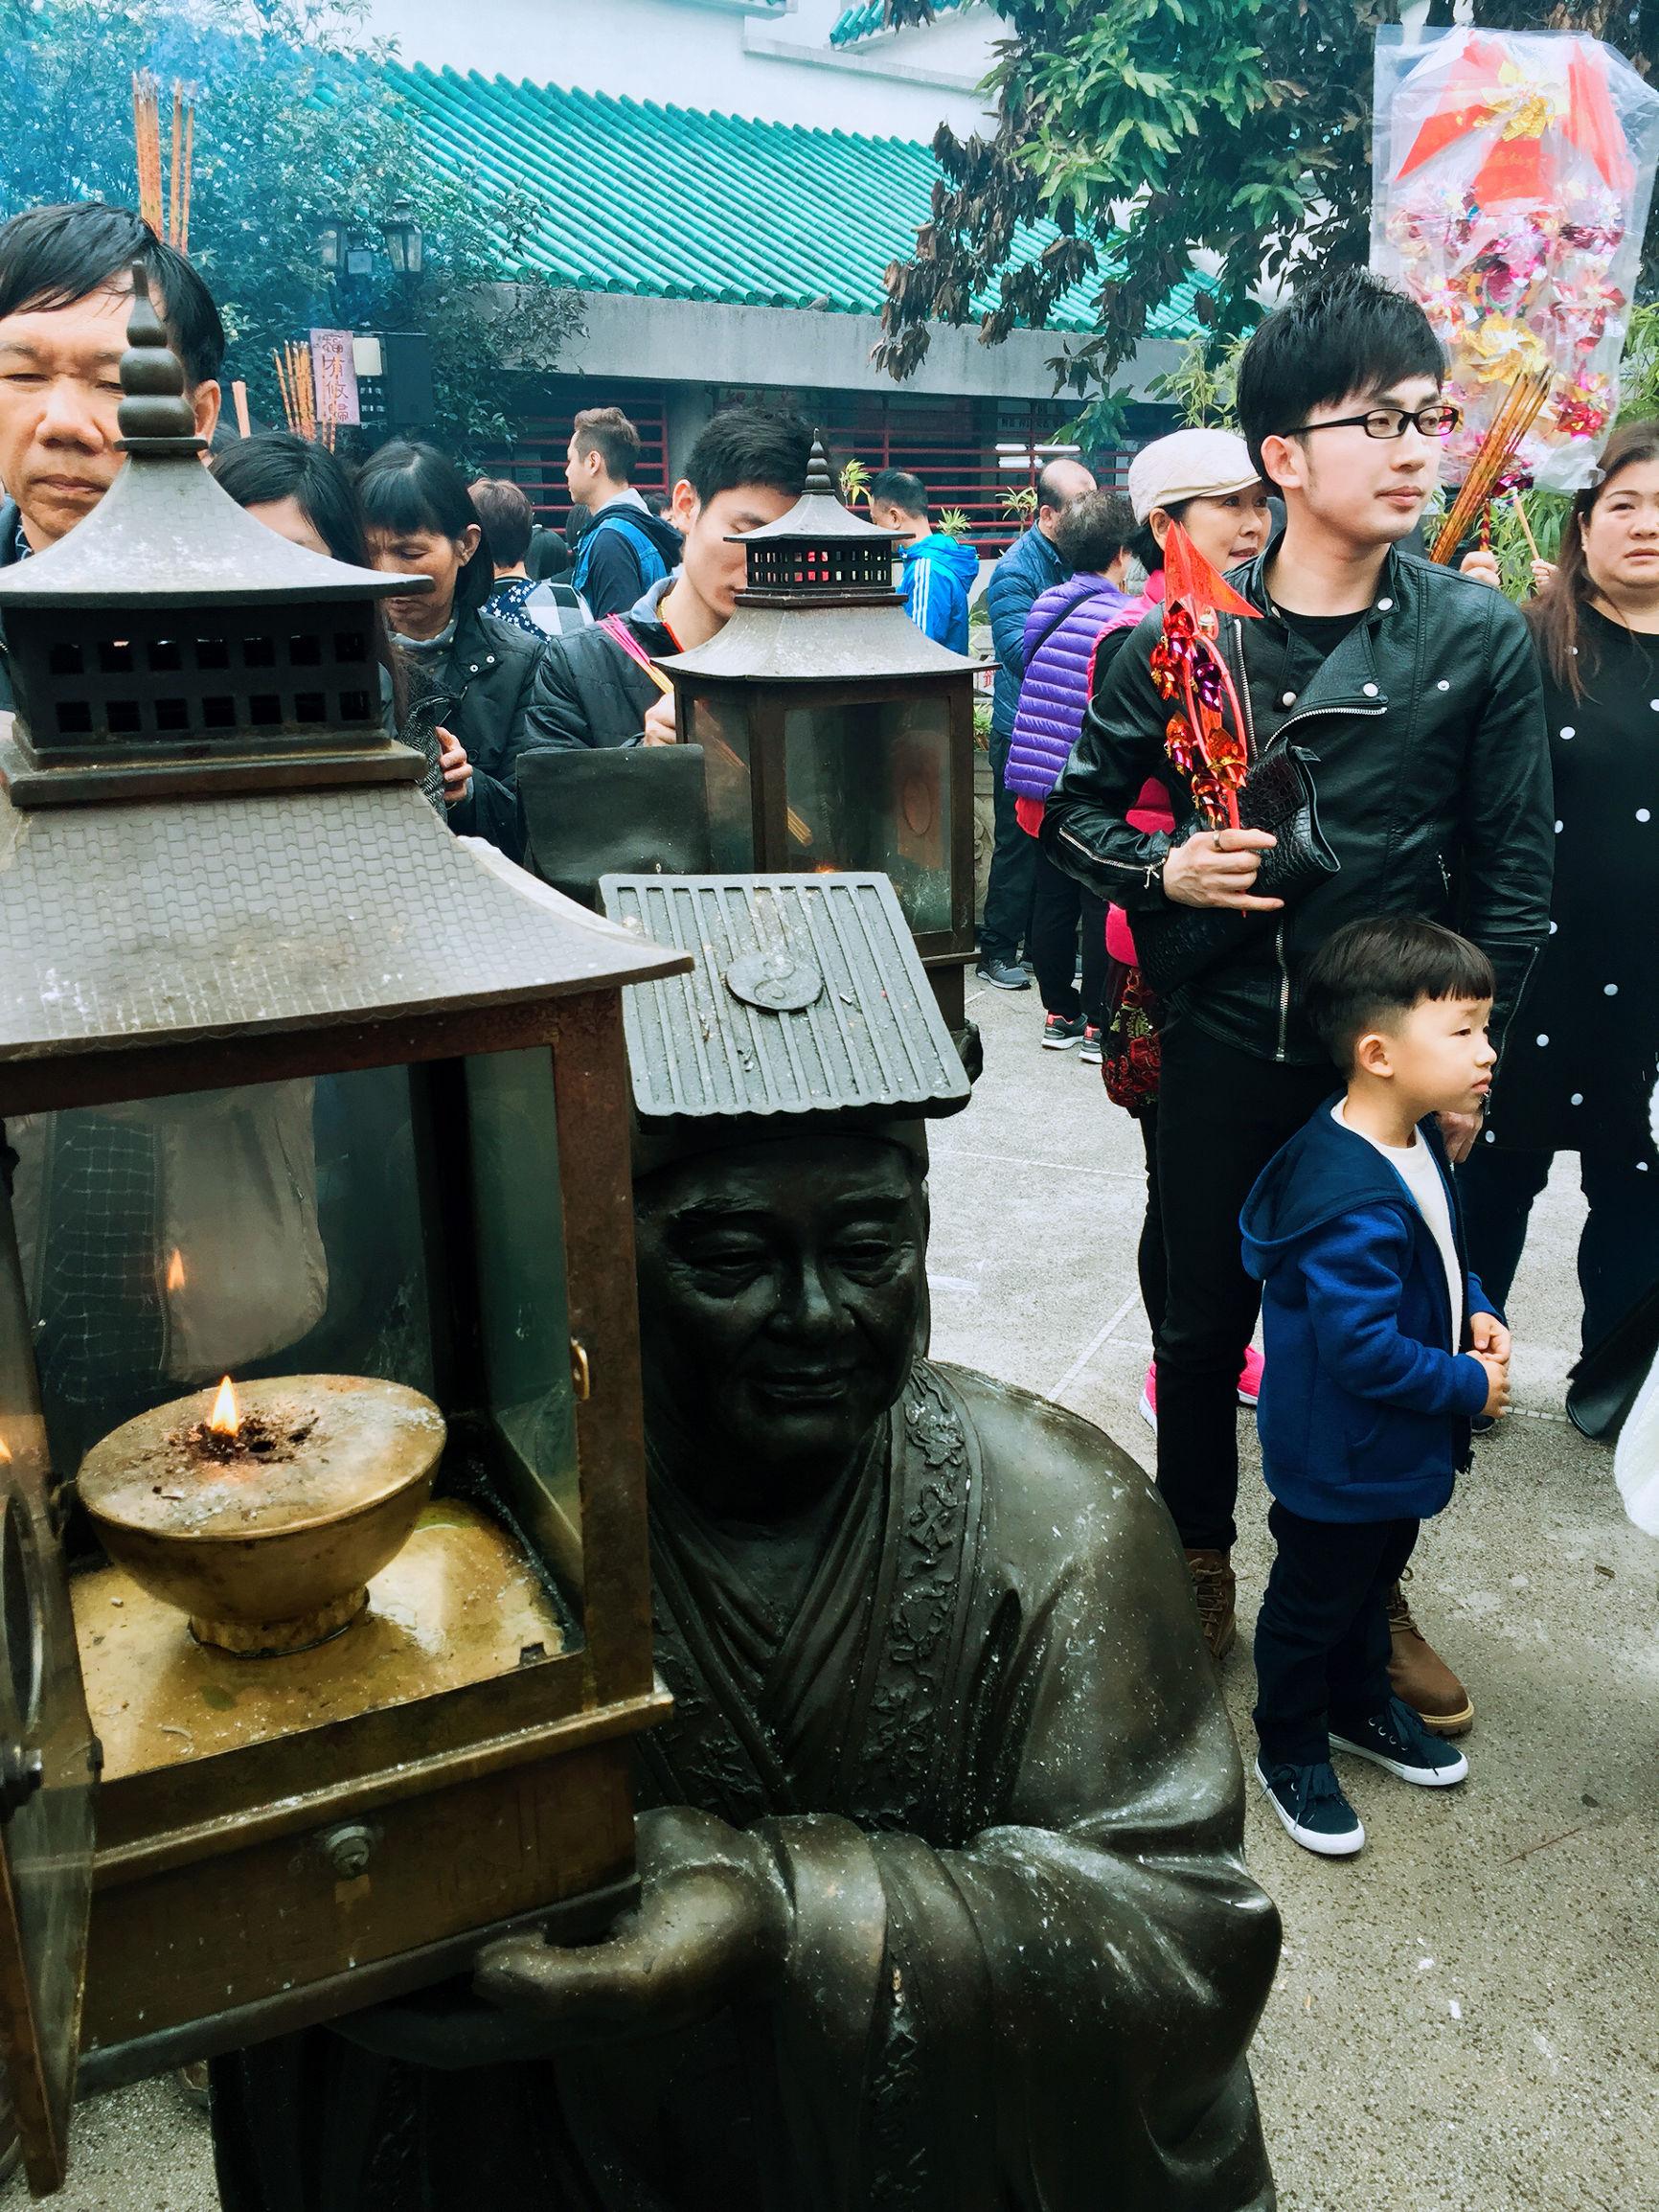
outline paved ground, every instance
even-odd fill
[[[1659,2071],[1656,2067],[1654,1926],[1659,1916],[1659,1549],[1622,1519],[1605,1453],[1582,1442],[1558,1414],[1575,1326],[1572,1252],[1580,1209],[1565,1174],[1542,1200],[1514,1306],[1518,1408],[1420,1547],[1413,1596],[1421,1621],[1468,1680],[1479,1710],[1466,1788],[1435,1799],[1361,1769],[1352,1787],[1372,1841],[1357,1863],[1323,1864],[1297,1850],[1253,1798],[1248,1840],[1253,1866],[1286,1919],[1284,1967],[1258,2042],[1257,2075],[1285,2212],[1639,2212],[1659,2202]],[[936,1349],[1063,1401],[1146,1459],[1151,1443],[1134,1409],[1149,1349],[1132,1267],[1143,1194],[1138,1132],[1105,1103],[1096,1069],[1038,1049],[1035,992],[980,997],[989,1068],[971,1107],[935,1141],[933,1266]],[[68,2212],[215,2212],[204,2124],[163,2083],[91,2103],[79,2116]],[[1241,1609],[1254,1610],[1264,1566],[1263,1493],[1252,1466],[1240,1509]],[[1245,1727],[1253,1676],[1243,1647],[1224,1670],[1236,1722]],[[0,2212],[25,2201],[14,2183]]]

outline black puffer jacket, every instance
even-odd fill
[[[1554,848],[1551,779],[1537,664],[1520,613],[1495,589],[1422,559],[1391,552],[1375,604],[1297,696],[1284,689],[1288,638],[1262,582],[1278,542],[1230,580],[1263,613],[1240,624],[1258,746],[1287,742],[1311,752],[1321,825],[1341,868],[1284,912],[1238,917],[1239,946],[1175,995],[1171,1010],[1257,1056],[1313,1065],[1325,1057],[1303,1014],[1298,969],[1341,923],[1384,912],[1423,913],[1452,923],[1489,953],[1499,977],[1494,1039],[1513,1008],[1548,924]],[[1148,669],[1161,617],[1149,615],[1114,660],[1046,808],[1041,842],[1057,866],[1133,915],[1162,902],[1161,863],[1194,817],[1190,791],[1163,750],[1169,707],[1157,697]],[[1149,775],[1166,783],[1177,825],[1175,837],[1137,832],[1125,819]]]
[[[481,836],[515,860],[522,858],[523,835],[516,787],[516,764],[520,752],[537,741],[527,724],[527,710],[546,643],[482,611],[463,611],[447,655],[440,669],[411,670],[411,683],[416,692],[429,683],[459,697],[443,721],[466,750],[473,773],[467,799],[446,812],[455,833]]]
[[[532,741],[561,747],[607,748],[634,743],[641,739],[646,712],[662,695],[652,679],[599,624],[549,640],[528,711]],[[677,652],[677,644],[655,611],[671,582],[671,577],[654,583],[623,620],[645,652],[653,659]]]

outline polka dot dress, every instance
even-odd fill
[[[1659,1166],[1648,1121],[1659,1055],[1659,634],[1639,636],[1585,609],[1583,641],[1600,649],[1583,698],[1545,679],[1545,695],[1555,782],[1555,877],[1550,932],[1506,1049],[1489,1134],[1496,1144],[1536,1150],[1596,1150]]]

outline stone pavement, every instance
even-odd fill
[[[1252,1791],[1247,1843],[1252,1866],[1285,1916],[1284,1960],[1256,2049],[1257,2079],[1285,2212],[1635,2212],[1659,2202],[1659,2080],[1654,1935],[1659,1912],[1659,1547],[1624,1521],[1605,1453],[1578,1437],[1558,1411],[1576,1331],[1572,1256],[1580,1208],[1566,1161],[1541,1203],[1515,1299],[1517,1413],[1479,1448],[1475,1470],[1420,1544],[1412,1596],[1420,1623],[1467,1680],[1478,1707],[1466,1786],[1436,1798],[1361,1767],[1350,1780],[1371,1841],[1356,1862],[1321,1862],[1296,1849]],[[1152,1441],[1135,1410],[1149,1348],[1133,1266],[1144,1195],[1139,1134],[1075,1055],[1041,1052],[1035,992],[977,996],[989,1068],[971,1107],[934,1137],[934,1348],[1073,1406],[1150,1465]],[[95,2101],[80,2112],[64,2212],[215,2212],[205,2124],[162,2082]],[[1264,1502],[1247,1419],[1239,1571],[1246,1632],[1265,1570]],[[1229,1701],[1245,1742],[1253,1685],[1247,1634],[1223,1668]],[[0,2196],[0,2212],[27,2201],[17,2182]]]

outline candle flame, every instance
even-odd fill
[[[0,1437],[0,1464],[11,1464],[12,1456],[4,1437]]]
[[[239,1407],[229,1375],[223,1377],[207,1422],[208,1430],[216,1434],[235,1436],[239,1432]]]
[[[176,1246],[172,1249],[165,1277],[165,1288],[170,1292],[181,1291],[186,1286],[187,1277],[181,1251]]]

